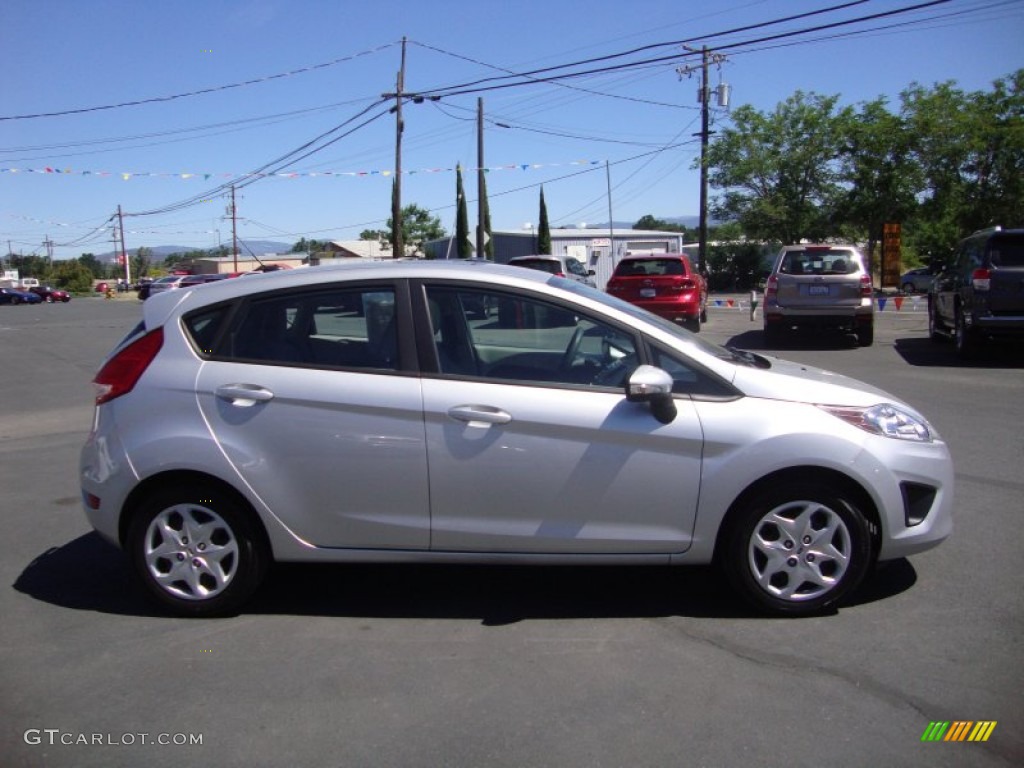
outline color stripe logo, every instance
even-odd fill
[[[946,741],[951,742],[984,742],[988,740],[997,724],[997,721],[931,721],[920,739],[924,742]]]

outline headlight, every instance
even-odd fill
[[[849,407],[818,405],[821,409],[845,421],[870,433],[892,438],[920,442],[931,442],[935,436],[931,427],[923,418],[893,404],[882,403],[868,407]]]

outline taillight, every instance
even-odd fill
[[[778,291],[778,277],[775,275],[771,275],[768,279],[766,284],[765,293],[766,298],[770,296],[775,296]]]
[[[163,328],[157,328],[128,345],[103,365],[92,382],[96,385],[96,406],[108,402],[131,391],[148,366],[161,348],[163,340]]]
[[[860,278],[860,292],[862,297],[871,297],[873,294],[873,287],[870,275],[864,274]]]
[[[697,286],[693,279],[676,277],[677,278],[673,278],[670,290],[677,292],[682,292],[692,290]]]
[[[974,289],[980,291],[986,291],[990,290],[991,282],[991,270],[983,268],[977,268],[972,273],[972,284]]]
[[[555,276],[563,278],[566,277],[565,273],[560,271],[559,271],[555,273]]]

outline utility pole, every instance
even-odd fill
[[[238,252],[237,229],[237,214],[235,192],[235,185],[231,185],[231,195],[230,212],[232,224],[232,233],[233,245],[232,249],[233,257],[233,272],[238,273]]]
[[[484,177],[484,141],[483,118],[483,99],[478,96],[477,125],[477,155],[478,207],[478,219],[476,241],[476,258],[485,258],[485,223],[484,218],[486,201],[484,195],[484,188],[485,184]]]
[[[123,221],[123,215],[121,206],[119,204],[118,209],[119,233],[121,249],[120,253],[125,269],[125,281],[126,285],[130,285],[130,265],[124,238]]]
[[[396,103],[394,110],[396,115],[396,142],[395,173],[393,183],[392,206],[392,220],[393,224],[392,241],[393,258],[398,258],[404,256],[404,246],[402,230],[401,182],[402,178],[401,147],[404,128],[402,113],[402,106],[406,60],[406,37],[402,37],[401,67],[397,76],[395,97]]]
[[[719,66],[727,59],[724,55],[712,53],[705,44],[701,50],[701,62],[700,66],[701,78],[698,100],[701,105],[701,130],[699,134],[701,142],[700,177],[700,191],[698,271],[706,272],[707,256],[707,244],[708,170],[706,158],[710,132],[709,127],[709,113],[710,89],[708,83],[708,75],[709,61]],[[720,83],[717,89],[719,106],[728,106],[729,96],[728,86],[724,83]],[[679,74],[689,76],[698,69],[695,65],[677,69]],[[685,50],[696,53],[696,49],[684,46]]]

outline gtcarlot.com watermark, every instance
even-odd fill
[[[50,728],[31,728],[24,731],[23,740],[27,745],[36,746],[41,745],[54,746],[58,745],[73,746],[124,746],[147,745],[172,746],[201,746],[203,742],[203,733],[151,733],[147,732],[97,733],[73,732]]]

